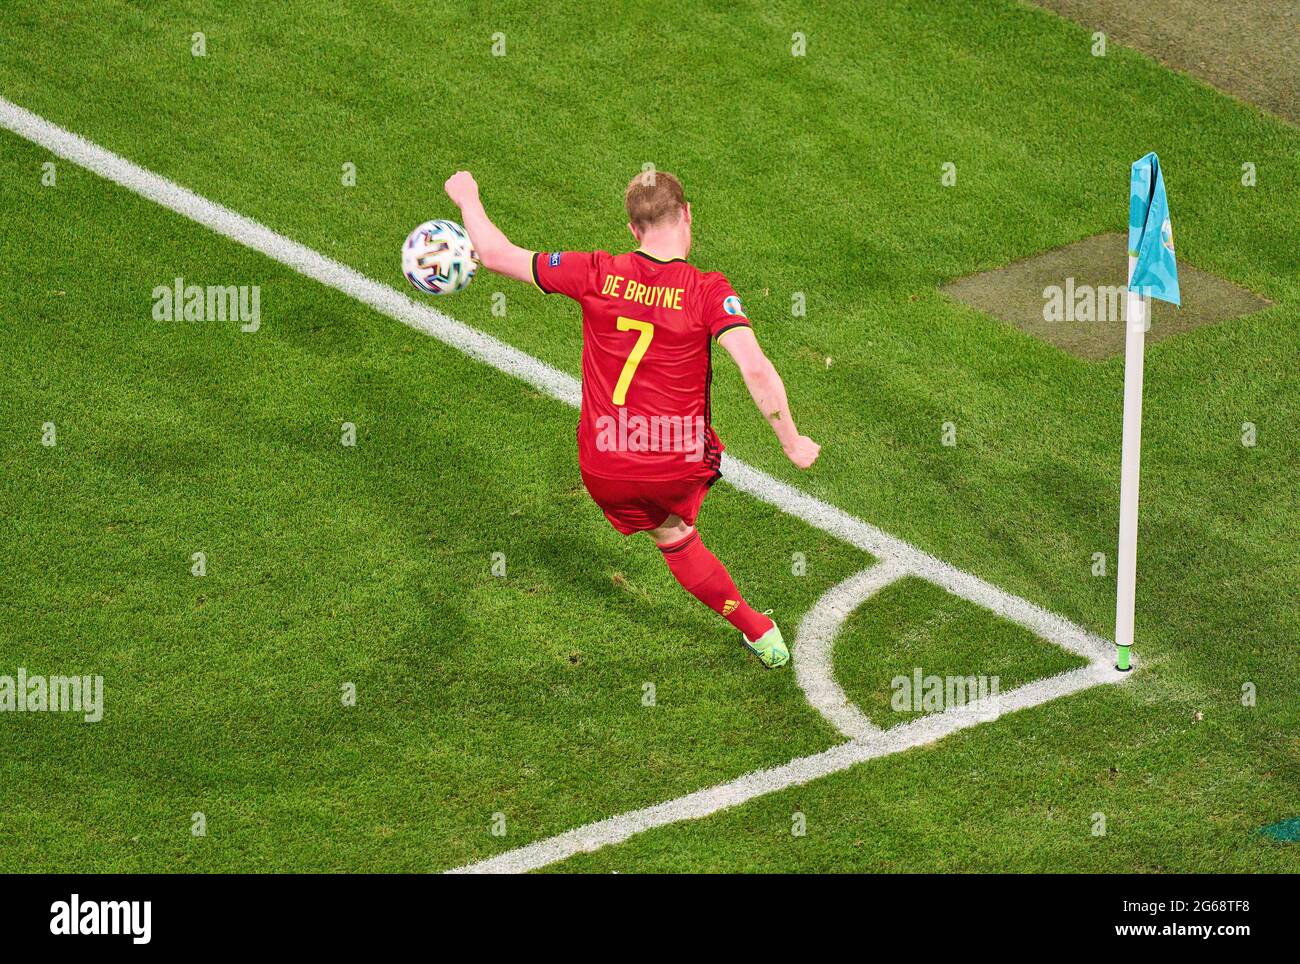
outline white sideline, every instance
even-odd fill
[[[486,364],[522,380],[555,399],[576,407],[581,402],[578,380],[505,343],[229,209],[207,199],[0,97],[0,126],[135,193],[347,295]],[[1016,623],[1088,660],[1092,666],[1025,686],[1001,696],[1000,713],[1024,708],[1101,683],[1125,679],[1109,666],[1113,645],[1069,621],[952,566],[846,512],[725,454],[722,469],[729,484],[875,556],[892,574],[918,576]],[[873,758],[925,743],[988,718],[969,711],[940,714],[877,733],[858,726],[860,739],[652,807],[589,825],[461,869],[486,870],[527,870],[589,848],[611,844],[653,826],[694,818]]]
[[[1034,682],[1002,694],[992,708],[978,703],[927,716],[864,738],[843,743],[817,754],[798,758],[775,768],[753,772],[724,783],[646,808],[609,818],[455,869],[447,873],[521,873],[623,841],[643,831],[691,819],[701,818],[761,796],[841,771],[859,763],[927,744],[966,728],[1094,686],[1127,678],[1103,662]]]
[[[810,701],[834,725],[852,738],[847,742],[770,769],[752,772],[727,782],[659,804],[606,819],[448,871],[452,873],[523,873],[583,853],[621,842],[643,831],[705,816],[740,805],[748,800],[841,771],[861,762],[930,743],[958,731],[1101,684],[1122,682],[1130,676],[1116,671],[1108,658],[1095,660],[1088,666],[1029,683],[991,699],[960,706],[882,731],[873,725],[831,679],[832,694],[817,683],[829,680],[830,644],[852,609],[907,572],[888,563],[881,563],[850,576],[826,592],[803,619],[793,651],[796,669],[806,648],[815,650],[807,659],[826,668],[813,667],[814,686],[799,681]]]

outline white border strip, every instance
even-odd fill
[[[576,408],[582,392],[578,380],[489,335],[453,319],[443,313],[183,187],[0,97],[0,126],[66,159],[442,342],[483,363],[518,378],[556,399]],[[892,573],[918,576],[1016,623],[1092,662],[1091,667],[1030,684],[1001,696],[1001,713],[1029,706],[1098,684],[1124,678],[1108,665],[1113,645],[1071,622],[950,565],[873,526],[730,456],[724,456],[723,471],[729,484],[875,556]],[[865,760],[926,743],[989,718],[968,710],[929,717],[876,734],[860,729],[863,738],[660,805],[595,823],[465,868],[477,870],[528,870],[596,846],[605,846],[649,828],[705,815],[780,788],[805,782]]]

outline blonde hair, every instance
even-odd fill
[[[625,206],[630,223],[639,229],[644,230],[678,216],[686,204],[681,183],[672,173],[650,170],[641,173],[632,178],[625,192]]]

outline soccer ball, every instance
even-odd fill
[[[477,255],[468,234],[462,226],[452,221],[439,219],[426,222],[414,229],[408,236],[402,250],[403,271],[410,282],[419,290],[434,295],[450,294],[462,291],[469,285],[477,270]]]

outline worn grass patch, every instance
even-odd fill
[[[1078,357],[1092,361],[1123,355],[1125,341],[1124,314],[1126,275],[1126,235],[1107,232],[996,269],[956,280],[940,288],[946,295],[1007,322],[1022,331]],[[1179,275],[1182,303],[1179,307],[1152,298],[1151,325],[1147,338],[1150,344],[1208,325],[1229,321],[1270,307],[1270,301],[1212,273],[1199,270],[1180,258]]]

